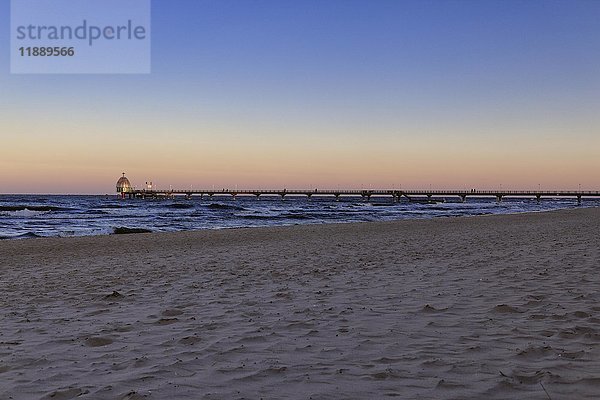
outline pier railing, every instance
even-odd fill
[[[193,196],[207,197],[220,196],[230,196],[234,198],[238,196],[279,196],[283,198],[287,196],[305,196],[309,198],[316,196],[332,196],[338,199],[343,196],[353,196],[365,198],[388,196],[397,201],[404,197],[412,200],[416,197],[422,197],[433,201],[433,197],[459,197],[463,202],[468,197],[495,197],[499,202],[506,197],[532,197],[538,200],[542,198],[568,197],[575,198],[580,202],[584,198],[600,198],[600,191],[589,191],[517,190],[477,190],[473,189],[459,190],[418,189],[414,190],[382,189],[302,189],[226,189],[188,189],[178,190],[170,189],[166,190],[148,189],[131,189],[127,194],[129,198],[159,198],[181,196],[189,198]]]

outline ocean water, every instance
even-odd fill
[[[182,198],[145,200],[137,199],[121,200],[114,196],[0,195],[0,239],[12,239],[42,237],[63,237],[113,234],[117,228],[144,229],[154,232],[302,224],[337,223],[446,217],[543,211],[579,207],[575,199],[543,199],[539,204],[535,199],[515,198],[505,198],[502,203],[497,203],[494,198],[468,198],[464,204],[456,198],[437,198],[435,203],[410,202],[406,199],[399,203],[393,203],[391,198],[372,198],[369,203],[354,197],[341,198],[339,202],[332,198],[317,198],[289,197],[284,200],[278,197],[238,197],[235,201],[229,197],[197,198],[186,200]],[[582,206],[600,206],[600,200],[584,199]]]

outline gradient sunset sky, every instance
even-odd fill
[[[600,190],[600,1],[386,1],[382,0],[250,1],[154,0],[152,10],[152,73],[148,75],[10,75],[9,1],[0,2],[0,154],[0,193],[114,193],[116,181],[123,170],[136,186],[152,179],[159,187],[278,188],[369,188],[507,188],[578,189]]]

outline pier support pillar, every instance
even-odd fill
[[[536,195],[536,199],[537,203],[540,203],[541,199],[541,195]]]
[[[460,195],[461,202],[463,203],[467,202],[466,201],[467,196],[465,195]]]
[[[582,204],[582,196],[577,196],[577,204],[580,205]]]
[[[496,198],[497,202],[500,203],[503,201],[503,196],[501,195],[497,195]]]

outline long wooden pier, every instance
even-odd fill
[[[464,203],[468,197],[493,197],[500,203],[505,198],[515,197],[520,198],[533,198],[539,201],[543,198],[574,198],[581,204],[582,198],[600,198],[600,191],[569,191],[485,190],[349,190],[325,190],[321,189],[303,190],[294,189],[252,190],[245,189],[199,190],[177,190],[135,189],[131,188],[121,192],[123,197],[147,199],[183,197],[189,199],[195,196],[212,198],[218,196],[227,196],[235,199],[239,196],[254,196],[258,199],[262,196],[278,196],[282,198],[302,196],[307,198],[318,197],[331,197],[338,200],[342,197],[357,197],[368,201],[375,197],[385,197],[392,198],[394,202],[399,202],[403,198],[413,201],[429,201],[433,202],[450,197],[457,198]]]

